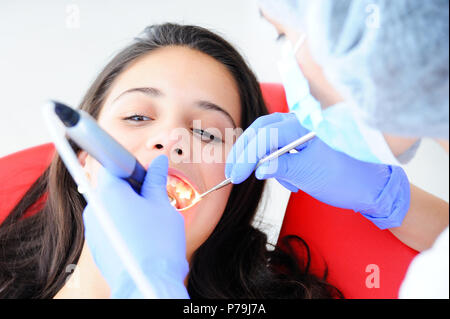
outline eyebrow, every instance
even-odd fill
[[[219,106],[211,102],[201,100],[196,103],[196,107],[197,106],[205,110],[211,110],[220,112],[226,116],[229,119],[233,126],[233,128],[236,128],[236,125],[233,119],[229,113]]]
[[[136,92],[145,93],[143,94],[148,95],[153,97],[157,97],[164,96],[164,94],[158,89],[151,87],[140,87],[138,88],[132,88],[127,90],[123,92],[114,99],[113,102],[114,102],[123,96],[123,95]]]
[[[150,87],[139,87],[137,88],[132,88],[127,90],[123,92],[113,100],[113,102],[117,101],[121,97],[126,94],[138,92],[139,93],[143,93],[146,95],[153,97],[161,97],[165,95],[162,91],[156,88]],[[210,110],[219,112],[226,116],[229,119],[233,126],[233,128],[236,128],[236,124],[230,114],[221,107],[216,104],[212,102],[203,100],[200,100],[195,103],[196,106],[205,110]]]

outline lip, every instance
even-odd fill
[[[200,193],[197,186],[192,182],[180,171],[176,169],[169,167],[168,170],[168,175],[174,176],[175,177],[181,180],[191,187],[197,194],[201,194]]]

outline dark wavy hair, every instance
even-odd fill
[[[191,298],[319,298],[342,297],[341,293],[323,279],[309,273],[310,257],[308,247],[300,238],[293,236],[283,239],[283,248],[267,249],[267,236],[252,225],[263,191],[264,183],[253,176],[241,184],[234,185],[222,217],[209,238],[196,250],[191,261],[187,288]],[[52,163],[31,187],[0,227],[0,298],[52,298],[64,285],[67,277],[66,266],[77,263],[84,243],[84,232],[82,215],[86,202],[78,192],[75,184],[59,156],[55,154]],[[240,96],[242,129],[247,128],[257,117],[268,114],[257,79],[239,53],[221,37],[201,27],[166,23],[147,27],[144,32],[110,61],[97,77],[85,95],[79,107],[97,118],[111,86],[115,79],[136,59],[158,48],[169,46],[183,46],[205,53],[224,65],[236,81]],[[47,196],[45,203],[38,213],[28,218],[22,218],[31,206],[43,196]],[[303,246],[305,253],[298,257],[294,254],[292,240]],[[72,143],[74,150],[79,153],[79,148]]]

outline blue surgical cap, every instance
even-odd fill
[[[306,30],[311,53],[322,67],[329,80],[349,99],[353,100],[360,108],[363,117],[368,124],[386,133],[403,136],[424,136],[449,139],[449,0],[338,0],[259,0],[261,7],[280,22]],[[270,7],[277,7],[277,10],[270,11]]]

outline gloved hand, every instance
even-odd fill
[[[259,179],[276,178],[281,184],[292,192],[296,192],[300,189],[318,200],[333,206],[353,210],[362,214],[382,229],[400,226],[409,208],[410,196],[410,187],[407,177],[402,168],[396,166],[363,162],[331,148],[317,137],[298,147],[298,153],[287,153],[276,159],[266,162],[256,169],[255,176]],[[309,132],[299,122],[295,114],[291,113],[275,113],[270,115],[260,117],[240,136],[228,155],[225,171],[226,178],[230,177],[233,183],[241,183],[251,174],[259,160],[271,152],[284,146]],[[276,130],[278,139],[270,139],[270,130]]]
[[[114,176],[102,167],[99,171],[97,188],[95,190],[108,213],[114,225],[122,237],[129,250],[134,257],[159,298],[189,298],[187,291],[183,283],[189,268],[186,258],[186,251],[184,219],[170,204],[166,189],[168,166],[168,158],[164,154],[153,160],[147,172],[141,191],[141,195],[137,194],[126,181]],[[85,237],[96,264],[111,288],[111,297],[118,298],[142,297],[139,291],[105,233],[98,220],[92,205],[88,204],[84,211]]]

